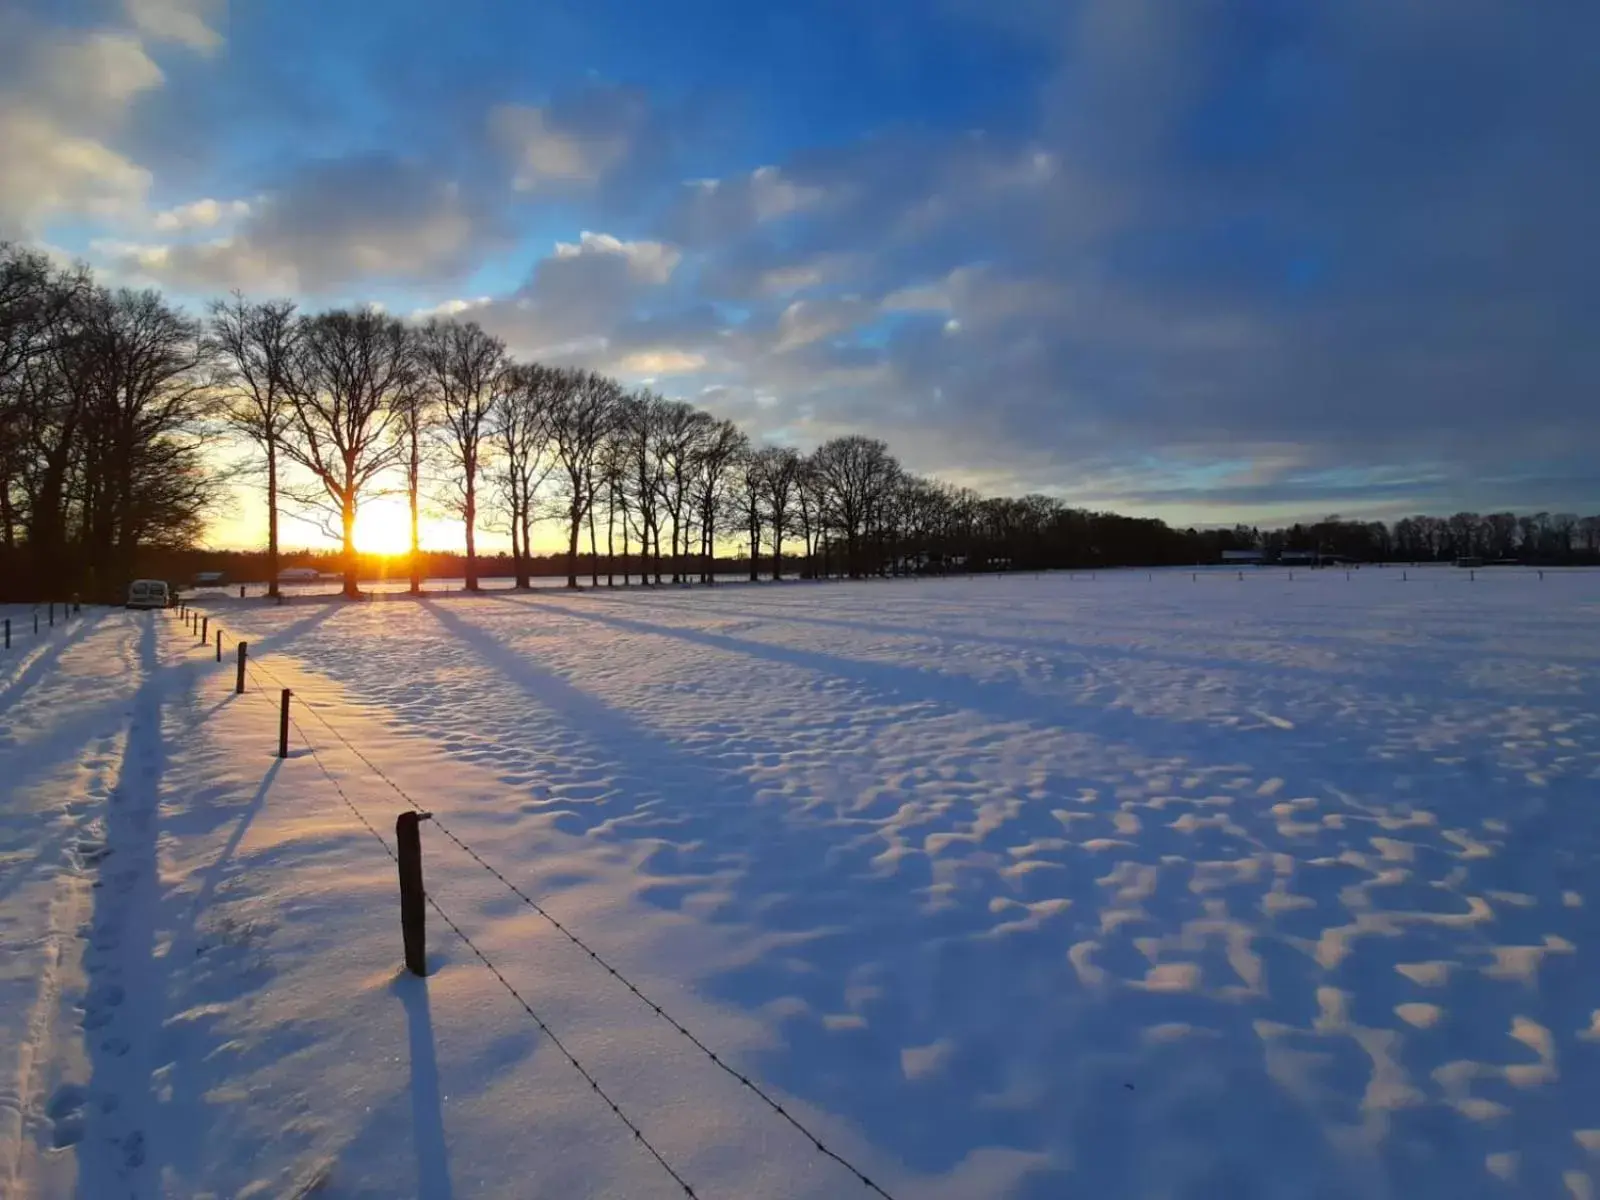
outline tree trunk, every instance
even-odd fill
[[[577,571],[577,560],[579,539],[581,524],[581,511],[575,501],[570,513],[567,571],[567,588],[572,589],[578,588]]]
[[[476,558],[475,543],[476,500],[475,473],[470,465],[466,473],[464,505],[465,568],[465,589],[471,593],[480,590]]]
[[[354,538],[354,530],[356,518],[356,507],[353,492],[347,492],[342,501],[341,510],[343,537],[344,574],[343,595],[349,599],[358,599],[360,595],[357,579],[357,562]]]
[[[267,594],[269,598],[279,598],[280,590],[278,579],[279,569],[279,521],[278,502],[277,449],[276,438],[269,437],[266,444],[268,479],[268,550],[267,565],[268,581]]]
[[[608,588],[615,588],[615,545],[614,534],[616,510],[615,503],[615,489],[613,488],[608,498],[608,521],[607,526],[608,540],[608,561],[607,584]]]
[[[410,592],[414,595],[421,593],[421,572],[419,524],[420,447],[418,431],[414,423],[410,431],[410,453],[407,478],[410,527],[410,550],[409,557],[410,579]]]
[[[759,581],[759,548],[760,526],[758,521],[752,519],[749,523],[750,552],[749,581],[753,583]]]
[[[591,549],[591,581],[592,587],[598,589],[599,585],[598,568],[598,554],[596,536],[596,526],[593,502],[590,503],[588,517],[589,537]]]

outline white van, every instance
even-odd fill
[[[167,583],[159,580],[135,580],[130,584],[126,607],[132,609],[151,609],[168,607],[170,602]]]

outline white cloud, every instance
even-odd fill
[[[630,143],[626,131],[583,132],[558,128],[546,109],[522,105],[500,105],[489,113],[489,133],[514,166],[513,187],[519,191],[534,191],[552,183],[594,183],[626,156]]]
[[[588,256],[613,256],[625,260],[629,275],[638,282],[659,285],[668,281],[681,260],[682,254],[676,247],[657,241],[624,241],[608,234],[583,231],[578,243],[557,242],[555,249],[555,259],[568,260]]]
[[[208,0],[125,0],[125,8],[129,18],[140,33],[154,40],[178,43],[201,54],[212,54],[222,46],[222,38],[207,22],[205,15],[214,5]]]
[[[159,212],[151,219],[153,228],[161,232],[182,232],[213,227],[225,221],[235,221],[247,217],[251,211],[250,202],[243,200],[221,201],[209,198],[205,198]]]
[[[659,349],[634,352],[623,357],[615,366],[618,371],[626,374],[644,376],[657,376],[686,373],[698,370],[706,364],[706,358],[702,355],[674,349]]]
[[[760,222],[771,221],[814,206],[825,198],[826,191],[819,187],[800,185],[785,177],[776,166],[762,166],[751,173],[749,181],[750,200],[756,219]]]
[[[867,306],[855,298],[844,298],[839,300],[799,301],[790,304],[779,317],[777,328],[778,338],[775,349],[779,353],[791,351],[855,327],[870,316]]]
[[[486,295],[472,299],[453,298],[436,305],[415,309],[410,315],[413,320],[423,321],[435,317],[446,318],[459,316],[489,306],[494,300]]]
[[[0,235],[37,237],[52,220],[78,215],[117,220],[134,218],[142,207],[152,182],[150,173],[114,145],[133,102],[163,84],[165,77],[137,35],[109,29],[49,29],[30,22],[23,15],[0,12],[0,215]]]

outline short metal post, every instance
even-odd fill
[[[202,644],[209,639],[209,616],[202,616],[201,627],[199,640]]]
[[[222,660],[222,630],[219,628],[215,635],[216,657],[216,662],[220,663]]]
[[[33,631],[36,636],[39,631],[39,617],[36,608],[33,613]]]
[[[406,967],[416,976],[427,975],[425,926],[426,898],[423,882],[419,827],[421,821],[430,818],[432,813],[404,812],[396,818],[396,827],[403,941]]]
[[[292,693],[291,689],[283,688],[281,694],[279,729],[278,756],[282,760],[288,758],[288,737],[290,722],[290,705]]]
[[[236,693],[242,695],[245,691],[245,685],[247,654],[247,643],[242,641],[238,645],[237,660]]]
[[[1475,582],[1475,570],[1469,570],[1469,582]]]
[[[245,585],[241,584],[239,590],[239,598],[244,600],[246,592]]]

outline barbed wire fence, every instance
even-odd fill
[[[896,1200],[883,1186],[832,1147],[782,1103],[646,993],[611,962],[423,806],[328,719],[276,673],[246,652],[238,653],[239,683],[253,682],[260,691],[242,693],[261,697],[270,707],[270,688],[280,689],[283,717],[345,806],[398,866],[400,859],[394,847],[352,799],[294,713],[295,702],[414,812],[427,816],[442,836],[514,895],[726,1075],[738,1082],[747,1093],[795,1130],[818,1153],[843,1169],[867,1192],[887,1200]],[[428,890],[422,898],[483,965],[642,1148],[690,1200],[699,1200],[699,1193],[646,1136],[637,1121],[630,1117],[508,978],[503,970],[481,949]],[[172,611],[199,633],[195,646],[211,648],[213,632],[218,663],[225,643],[245,647],[249,645],[185,604],[178,604]]]

